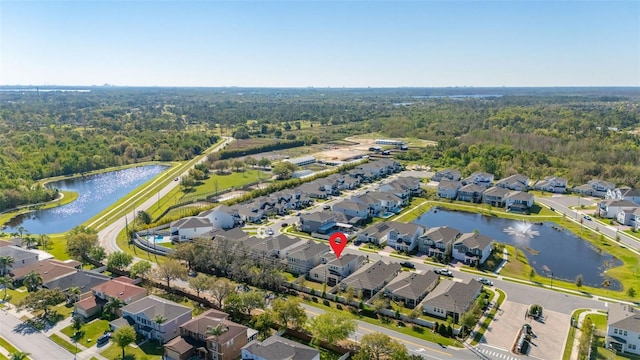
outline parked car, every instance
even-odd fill
[[[111,337],[111,332],[105,332],[104,334],[97,339],[97,345],[99,346],[103,345],[107,343]]]
[[[415,265],[412,262],[408,261],[404,261],[406,262],[402,262],[399,264],[403,267],[409,268],[411,269],[415,269]]]
[[[330,206],[328,205],[324,205],[323,208],[325,210],[329,210],[330,208]]]
[[[282,223],[281,226],[282,228],[283,226],[283,228],[288,226],[288,223],[284,222],[286,223]]]
[[[493,285],[492,281],[489,280],[485,278],[480,277],[480,278],[476,279],[480,282],[485,285],[489,286],[493,286]]]
[[[270,228],[269,227],[266,231],[267,235],[274,235],[274,231]]]
[[[440,275],[449,277],[453,277],[453,273],[448,269],[435,269],[434,271],[435,273]]]

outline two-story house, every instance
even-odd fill
[[[640,204],[640,191],[629,187],[622,187],[607,191],[606,199],[628,200],[637,204]]]
[[[366,263],[366,257],[352,254],[344,254],[339,258],[335,257],[335,255],[331,253],[324,255],[321,260],[322,263],[310,270],[309,277],[310,280],[322,283],[327,283],[328,286],[334,286],[357,270]]]
[[[562,193],[566,192],[568,182],[566,178],[551,176],[549,176],[544,179],[537,181],[534,185],[535,190],[545,191],[555,193]]]
[[[164,344],[175,337],[180,335],[179,326],[191,319],[193,309],[154,295],[150,295],[121,308],[122,317],[115,320],[110,323],[113,330],[127,326],[132,326],[137,333],[150,340],[158,341]]]
[[[378,192],[385,192],[390,193],[396,196],[401,199],[402,205],[403,207],[407,204],[411,197],[411,189],[408,187],[396,182],[391,182],[389,183],[383,184],[378,187]]]
[[[437,182],[441,181],[445,179],[452,181],[458,181],[461,179],[461,175],[459,171],[454,169],[446,169],[438,171],[437,171],[431,179],[433,181],[437,181]]]
[[[217,360],[237,360],[241,355],[242,348],[257,337],[257,332],[242,325],[228,320],[228,314],[223,312],[211,309],[180,325],[179,330],[179,335],[164,345],[164,359],[171,360],[185,360],[195,358]],[[251,341],[247,338],[252,335]]]
[[[467,282],[447,281],[443,281],[438,284],[435,289],[428,294],[421,303],[423,313],[443,319],[452,318],[454,323],[458,323],[463,314],[469,310],[473,303],[480,293],[482,289],[482,284],[476,280],[472,279]]]
[[[134,280],[126,277],[117,277],[91,288],[92,293],[74,303],[75,313],[85,318],[89,318],[99,312],[102,308],[104,304],[108,302],[110,298],[116,298],[125,304],[128,304],[141,299],[147,296],[147,290],[134,284]]]
[[[323,255],[327,254],[330,250],[329,246],[325,244],[309,241],[290,250],[286,257],[287,269],[294,274],[306,274],[313,268],[320,264],[322,259]]]
[[[603,200],[598,202],[597,207],[597,213],[600,217],[607,218],[616,218],[621,209],[626,208],[630,208],[637,207],[639,204],[626,200],[611,199],[607,200]]]
[[[437,187],[437,193],[440,198],[455,200],[457,198],[459,189],[462,187],[462,183],[458,181],[446,180],[441,180]]]
[[[633,207],[625,208],[621,208],[618,213],[616,217],[617,222],[623,225],[629,226],[635,229],[640,229],[640,206],[635,206]]]
[[[425,298],[425,296],[435,288],[439,281],[439,275],[432,271],[428,271],[425,273],[421,274],[410,272],[402,272],[384,288],[384,293],[395,301],[403,303],[405,307],[413,309]]]
[[[214,228],[227,229],[233,228],[237,224],[241,223],[241,219],[237,211],[226,205],[219,205],[219,206],[201,213],[197,216],[204,218],[207,218],[211,224]]]
[[[573,192],[578,193],[584,196],[590,196],[604,198],[607,196],[607,192],[615,189],[615,185],[612,183],[598,179],[592,179],[586,184],[575,187],[572,190]]]
[[[408,252],[415,250],[418,246],[418,238],[424,234],[425,228],[417,224],[411,223],[405,223],[393,221],[386,222],[391,227],[386,234],[386,239],[387,245],[399,251]]]
[[[0,247],[0,256],[11,257],[14,261],[12,265],[7,267],[8,274],[9,272],[10,274],[13,270],[22,268],[31,264],[37,263],[39,259],[39,255],[37,252],[26,249],[21,248],[13,245],[6,246]],[[4,269],[0,268],[0,275],[7,275],[2,273]]]
[[[481,202],[484,190],[486,189],[485,187],[472,183],[467,185],[462,186],[457,192],[457,196],[458,200],[463,201],[471,202],[473,203],[477,203]]]
[[[420,238],[418,242],[420,252],[425,254],[430,257],[440,257],[444,258],[452,256],[453,245],[456,240],[461,234],[459,230],[445,226],[440,227],[429,228]]]
[[[606,337],[607,348],[613,349],[617,352],[625,352],[640,355],[640,311],[627,304],[611,303],[609,305],[607,323],[607,339]]]
[[[23,280],[25,276],[33,271],[41,276],[43,283],[47,283],[55,279],[75,273],[82,267],[82,263],[74,260],[61,261],[53,259],[45,259],[20,268],[14,269],[11,272],[13,282],[19,282]]]
[[[509,192],[508,188],[495,186],[491,187],[484,191],[482,198],[483,203],[488,204],[492,206],[499,207],[505,207],[506,197],[508,196]]]
[[[401,270],[400,264],[394,262],[389,264],[383,262],[380,260],[372,264],[365,265],[340,283],[341,288],[343,291],[350,287],[358,293],[362,293],[363,298],[367,299],[372,297],[386,286],[392,279],[396,277]]]
[[[332,206],[332,210],[336,212],[340,212],[345,214],[350,218],[357,217],[361,219],[368,219],[371,214],[369,206],[365,204],[353,201],[354,200],[345,199],[336,203]]]
[[[527,191],[529,187],[529,178],[523,175],[519,174],[516,174],[509,176],[500,180],[495,183],[496,187],[497,187],[514,191]]]
[[[300,225],[300,230],[307,233],[324,233],[329,230],[335,227],[336,223],[334,215],[329,212],[314,212],[310,213],[303,214],[299,217]]]
[[[383,210],[383,206],[382,202],[378,199],[370,195],[370,193],[366,193],[351,197],[351,201],[363,204],[367,206],[369,210],[369,216],[378,216]]]
[[[494,180],[494,175],[489,173],[481,172],[475,172],[462,180],[463,185],[467,185],[474,184],[482,187],[487,188],[491,186]]]
[[[505,199],[505,206],[507,211],[516,212],[527,212],[533,206],[534,202],[534,196],[526,192],[516,191],[509,194]]]
[[[206,234],[212,231],[214,227],[207,217],[202,217],[192,216],[190,217],[186,217],[172,222],[170,226],[172,236],[179,241],[187,241],[202,237]]]
[[[467,264],[479,265],[485,262],[491,253],[492,247],[494,240],[484,235],[476,233],[464,233],[454,242],[452,254],[453,258]]]
[[[293,249],[302,244],[303,240],[296,238],[291,238],[282,234],[263,240],[251,248],[253,255],[257,258],[269,258],[278,261],[286,259],[286,255]]]

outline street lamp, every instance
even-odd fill
[[[551,284],[550,286],[552,290],[553,288],[553,273],[552,271],[550,272],[551,276]]]

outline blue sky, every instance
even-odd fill
[[[640,86],[640,1],[232,1],[22,1],[0,0],[0,85],[100,85],[105,84],[144,86],[366,87],[515,86]]]

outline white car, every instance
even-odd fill
[[[274,231],[273,230],[269,228],[269,229],[266,230],[267,235],[274,235]]]
[[[435,273],[440,275],[449,277],[453,277],[453,273],[448,269],[435,269],[434,271]]]
[[[493,286],[493,285],[492,281],[489,280],[485,278],[480,277],[482,278],[478,278],[477,280],[483,284],[489,286]]]

